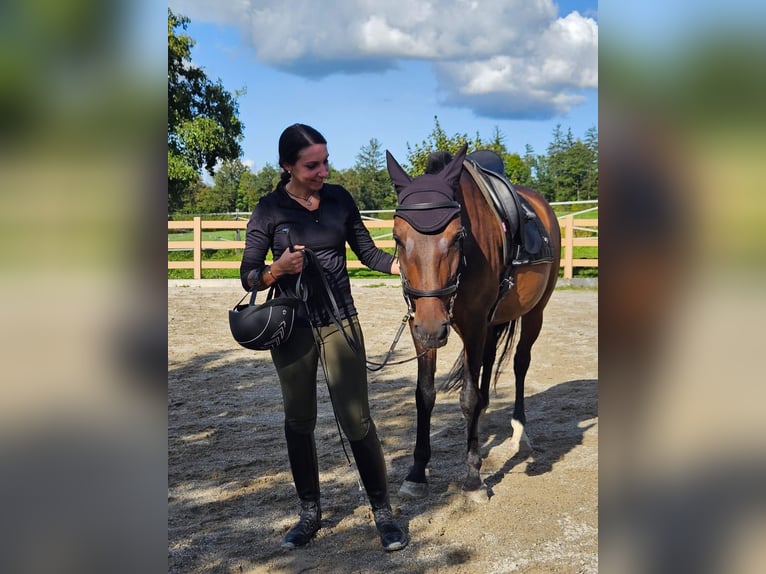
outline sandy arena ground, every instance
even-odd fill
[[[369,374],[371,406],[388,464],[393,508],[412,538],[406,550],[387,554],[381,548],[365,495],[360,491],[356,469],[344,456],[327,392],[320,376],[317,439],[324,526],[306,548],[283,552],[278,543],[295,520],[298,507],[286,456],[281,395],[268,352],[255,352],[238,347],[229,334],[227,312],[243,293],[238,280],[176,281],[168,281],[169,369],[168,414],[168,509],[169,573],[410,573],[595,573],[598,569],[598,454],[597,289],[558,289],[548,306],[542,332],[536,344],[526,386],[527,431],[535,451],[523,447],[516,455],[509,449],[514,388],[510,363],[503,374],[480,424],[483,458],[482,474],[493,495],[485,505],[468,500],[459,492],[464,473],[464,425],[456,393],[438,392],[433,418],[429,497],[415,501],[399,498],[396,493],[411,463],[415,432],[415,361]],[[398,280],[354,280],[353,288],[370,360],[381,360],[406,310]],[[436,385],[446,376],[461,346],[455,334],[439,353]],[[395,361],[414,355],[408,329],[398,343]]]

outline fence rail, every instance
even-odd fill
[[[192,261],[168,261],[168,269],[192,269],[194,279],[201,279],[203,269],[238,269],[241,261],[204,260],[202,256],[203,250],[236,249],[244,249],[245,240],[203,240],[203,231],[224,230],[232,230],[245,231],[247,224],[246,220],[223,221],[213,221],[203,220],[199,217],[195,217],[191,220],[183,221],[168,221],[168,231],[191,231],[194,237],[190,240],[168,240],[168,251],[193,251]],[[598,258],[574,258],[574,247],[598,247],[598,219],[584,219],[569,215],[559,218],[562,236],[561,265],[564,279],[572,279],[575,267],[598,267]],[[376,237],[375,229],[391,229],[393,221],[365,220],[365,225],[371,230],[376,246],[383,248],[394,248],[395,242],[391,239],[385,239],[392,234],[385,233]],[[346,263],[349,268],[360,268],[364,267],[360,261],[350,260]]]

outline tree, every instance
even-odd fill
[[[539,160],[535,154],[533,146],[526,144],[525,147],[525,153],[522,159],[522,161],[529,173],[529,181],[522,185],[528,185],[537,190],[537,174],[539,167]]]
[[[183,16],[177,16],[168,8],[168,209],[171,213],[190,201],[193,184],[198,180],[203,168],[212,176],[216,167],[221,161],[238,159],[242,152],[240,144],[243,132],[243,126],[239,119],[237,98],[241,92],[232,96],[219,81],[211,83],[204,71],[191,63],[191,50],[195,43],[190,36],[176,32],[187,28],[190,19]]]
[[[503,154],[505,174],[512,183],[528,187],[532,185],[531,170],[530,166],[526,164],[524,160],[517,154]]]
[[[354,168],[358,176],[359,184],[357,200],[360,210],[393,209],[396,205],[396,196],[394,192],[387,172],[385,168],[385,158],[381,143],[373,137],[367,145],[362,147],[356,157]]]
[[[586,188],[586,199],[591,199],[598,198],[599,173],[598,166],[599,159],[598,146],[598,132],[596,127],[592,127],[586,131],[585,138],[585,144],[590,153],[590,167],[586,181],[585,190]]]
[[[578,140],[572,143],[572,145],[561,154],[561,170],[559,176],[562,192],[561,201],[578,201],[587,199],[587,191],[586,187],[591,168],[592,159],[590,152],[583,142]]]
[[[203,214],[219,213],[227,211],[226,206],[221,201],[219,193],[214,186],[201,185],[195,188],[193,203],[195,208],[195,212]]]
[[[348,169],[338,170],[332,168],[330,171],[330,175],[327,180],[328,183],[340,185],[347,189],[354,199],[360,209],[363,209],[361,201],[361,194],[360,190],[362,186],[362,179],[358,171],[353,167]]]
[[[255,174],[249,170],[242,174],[237,193],[237,200],[236,209],[242,211],[252,211],[259,199],[273,190],[280,179],[280,170],[268,163],[264,167]]]
[[[454,156],[464,144],[469,143],[469,139],[467,134],[456,134],[452,137],[448,137],[441,126],[437,116],[434,116],[434,128],[428,138],[419,144],[415,144],[414,149],[407,143],[409,169],[410,175],[414,177],[425,173],[428,158],[431,153],[435,151],[446,151]],[[469,144],[469,152],[477,148],[475,140],[472,148]]]
[[[550,201],[570,201],[581,200],[597,197],[597,172],[593,173],[597,168],[597,136],[595,132],[589,133],[589,144],[583,143],[580,139],[576,140],[569,129],[565,135],[558,124],[553,132],[553,138],[548,148],[548,155],[537,159],[535,185],[538,191]]]
[[[541,194],[549,201],[562,201],[561,197],[567,193],[567,190],[563,188],[561,176],[562,168],[562,155],[567,148],[567,143],[560,124],[556,124],[552,134],[552,140],[547,149],[547,155],[538,157],[536,161],[536,175],[534,182],[536,190]]]
[[[356,161],[355,166],[359,169],[374,172],[385,169],[386,165],[384,153],[381,144],[376,138],[372,138],[367,145],[362,147],[356,157]]]
[[[234,211],[237,206],[237,201],[239,189],[243,175],[249,171],[248,168],[237,159],[224,161],[214,176],[214,184],[211,190],[213,195],[208,198],[205,205],[200,204],[200,209],[205,213],[217,213]]]

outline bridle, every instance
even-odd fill
[[[423,290],[412,287],[406,277],[402,268],[400,272],[404,298],[408,306],[409,313],[414,313],[415,309],[413,299],[428,297],[449,297],[447,308],[449,318],[452,319],[452,312],[460,281],[461,274],[465,264],[465,259],[463,251],[463,241],[466,234],[465,228],[461,227],[459,234],[459,261],[457,271],[453,280],[445,286],[437,289]],[[413,210],[414,211],[444,208],[460,209],[461,205],[456,201],[447,202],[427,202],[396,206],[395,215],[400,212]]]

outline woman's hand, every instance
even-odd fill
[[[301,245],[295,245],[293,251],[286,249],[281,255],[271,266],[271,271],[277,278],[283,275],[297,274],[302,271],[304,264],[304,255],[303,250],[305,246]]]

